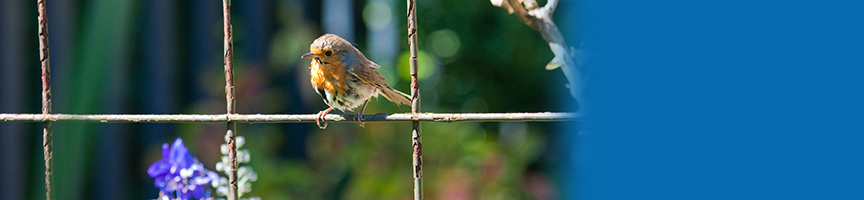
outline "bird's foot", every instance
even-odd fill
[[[359,123],[360,127],[364,127],[364,122],[362,120],[366,105],[368,104],[369,99],[367,99],[364,103],[360,111],[356,114],[355,113],[354,119],[355,121],[359,121]]]
[[[325,129],[327,127],[327,123],[324,119],[323,111],[322,111],[318,113],[316,117],[316,122],[317,126],[321,129]],[[324,125],[322,127],[321,122],[322,121],[324,121]]]
[[[316,123],[320,129],[324,129],[326,128],[328,123],[327,122],[324,118],[333,108],[334,107],[332,107],[318,113],[316,117]],[[322,127],[321,122],[322,121],[324,121],[324,125]]]
[[[362,120],[363,118],[363,113],[361,112],[356,114],[355,114],[353,118],[353,120],[358,121],[360,127],[364,127],[364,123],[366,123]]]

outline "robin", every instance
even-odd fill
[[[320,123],[331,110],[336,108],[343,112],[350,111],[362,104],[361,110],[354,116],[354,120],[358,120],[363,128],[362,118],[366,105],[370,98],[379,94],[398,105],[405,104],[410,104],[409,95],[392,88],[386,82],[386,78],[377,71],[380,66],[366,58],[361,52],[345,39],[333,34],[325,34],[314,40],[310,47],[310,52],[301,56],[301,58],[311,58],[310,71],[311,77],[310,82],[315,91],[322,97],[324,102],[330,107],[317,114],[316,123],[321,129],[326,128],[327,122],[325,121],[323,127]]]

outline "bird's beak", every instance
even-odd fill
[[[301,58],[308,58],[313,57],[316,55],[312,52],[308,52],[310,53],[307,53],[301,56]]]

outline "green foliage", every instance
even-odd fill
[[[59,84],[70,85],[74,99],[54,99],[54,102],[64,102],[55,104],[56,111],[79,114],[104,113],[111,109],[106,103],[113,102],[104,97],[123,97],[118,95],[128,89],[122,88],[124,84],[109,84],[125,77],[128,69],[130,57],[127,53],[131,50],[128,45],[131,41],[131,23],[137,15],[133,8],[133,1],[127,0],[96,0],[86,11],[82,21],[82,36],[78,38],[81,42],[75,47],[78,51],[74,54],[76,58],[72,74],[73,78],[64,83]],[[92,163],[86,161],[91,160],[95,153],[93,143],[98,137],[98,126],[93,124],[77,123],[66,124],[62,123],[54,123],[54,155],[55,193],[56,197],[64,199],[76,199],[84,194],[85,184],[88,168],[93,168]]]

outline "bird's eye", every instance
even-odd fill
[[[328,51],[326,52],[325,53],[326,56],[330,56],[334,53],[332,51]]]

